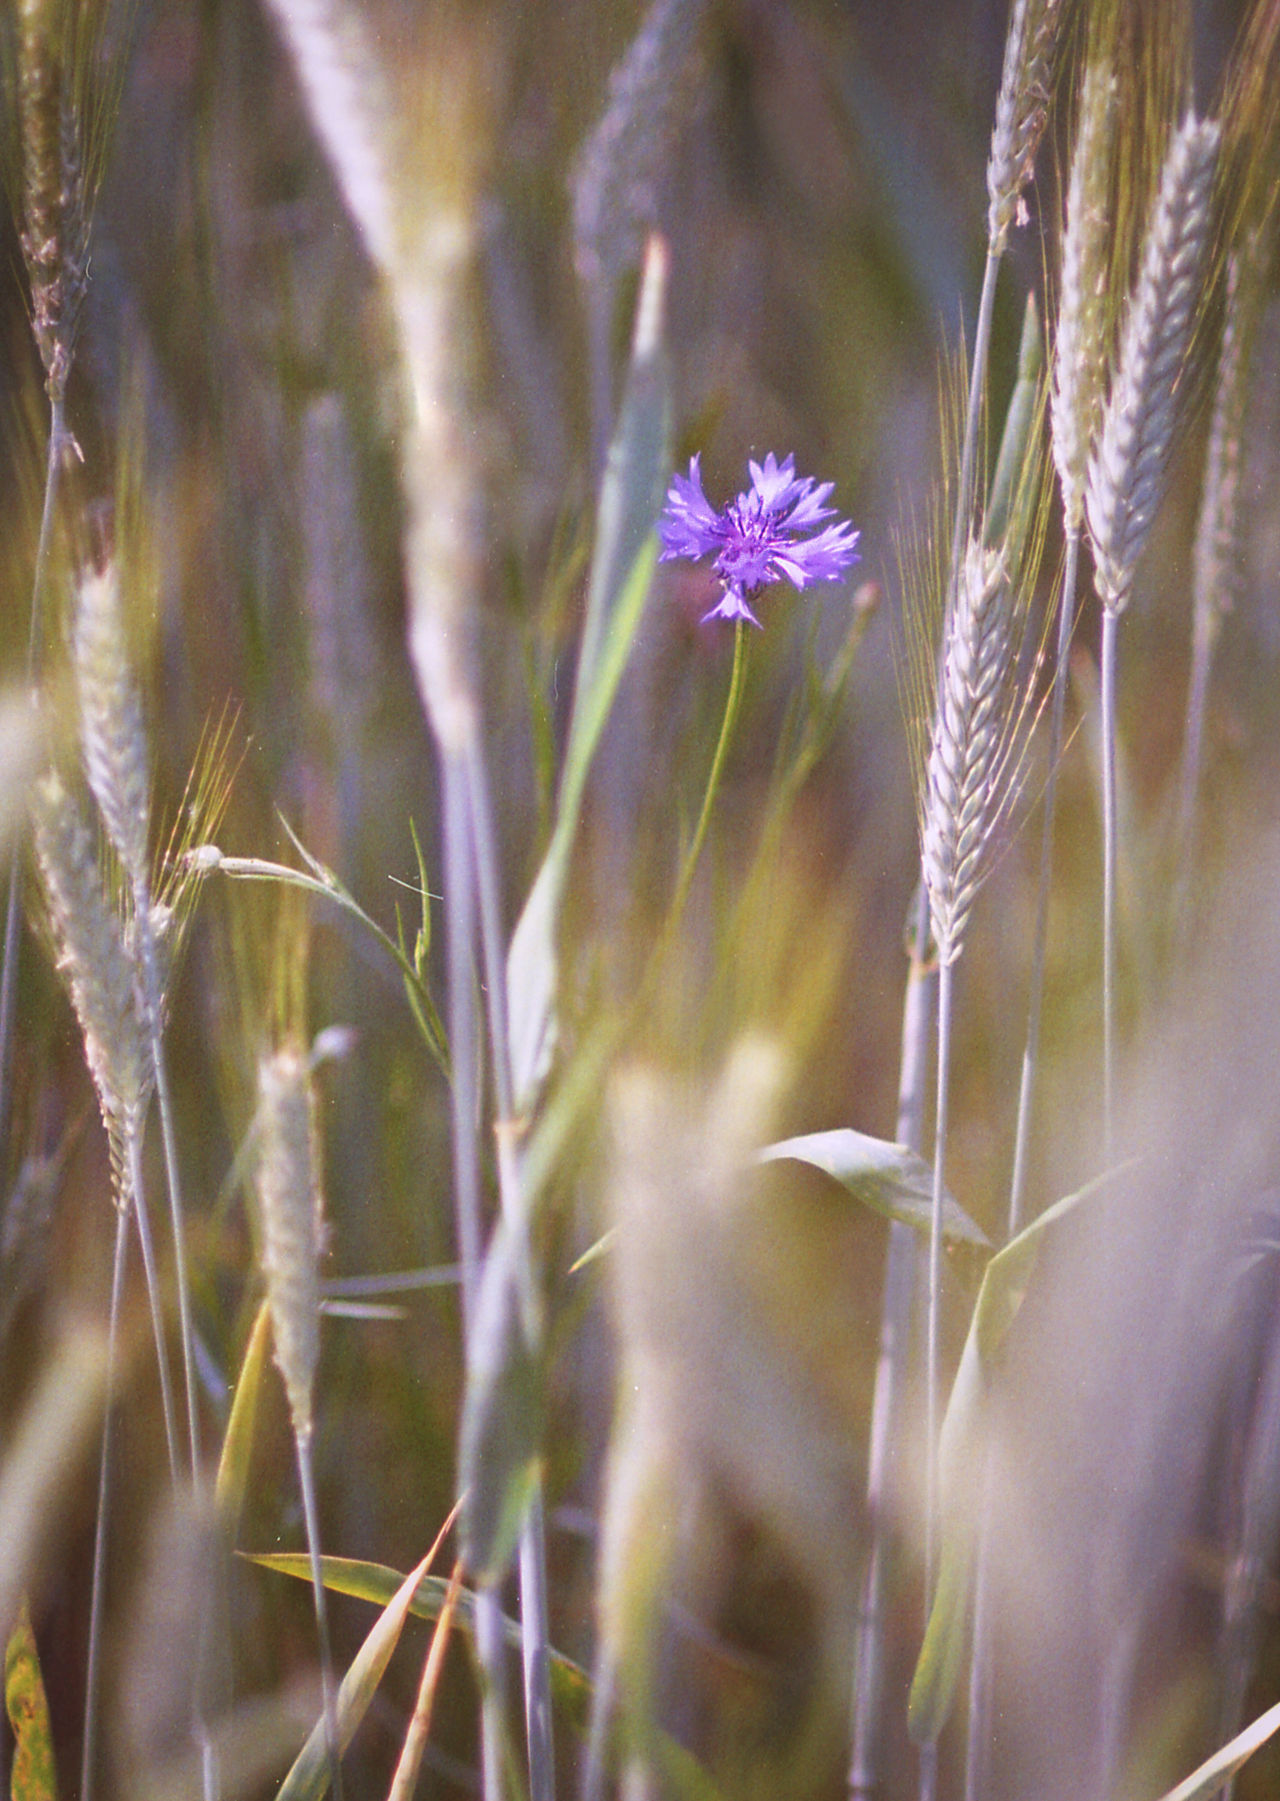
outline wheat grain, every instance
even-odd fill
[[[1106,609],[1118,612],[1128,603],[1136,570],[1162,492],[1164,468],[1173,435],[1179,390],[1201,292],[1203,264],[1209,240],[1212,190],[1220,138],[1220,126],[1188,114],[1175,132],[1163,166],[1156,202],[1145,241],[1140,272],[1126,315],[1114,376],[1086,477],[1086,515],[1094,549],[1096,588]]]

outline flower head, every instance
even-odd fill
[[[698,455],[691,459],[688,478],[674,475],[660,523],[661,560],[715,556],[714,569],[724,585],[723,597],[704,617],[759,623],[748,603],[763,586],[784,579],[799,589],[811,582],[837,579],[856,558],[857,532],[824,504],[834,485],[796,477],[791,455],[780,466],[771,452],[762,464],[750,461],[751,485],[718,513],[703,494]]]

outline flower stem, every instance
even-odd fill
[[[664,938],[672,936],[681,919],[707,833],[711,814],[720,784],[742,697],[747,659],[746,636],[743,622],[739,619],[735,624],[734,654],[726,706],[697,825],[683,862],[664,932]]]

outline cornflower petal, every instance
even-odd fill
[[[796,476],[793,455],[780,463],[771,451],[762,462],[748,461],[751,485],[719,511],[712,508],[702,489],[699,456],[691,458],[688,478],[674,475],[660,523],[661,559],[714,557],[714,568],[725,589],[720,601],[705,617],[759,623],[749,603],[763,586],[784,579],[800,590],[812,582],[837,579],[857,557],[858,533],[826,503],[835,485]],[[820,530],[812,530],[824,521],[833,521]]]
[[[703,492],[700,474],[700,457],[696,455],[691,459],[688,479],[673,475],[659,529],[662,546],[660,561],[680,557],[698,559],[719,549],[724,536],[721,518],[710,505]]]

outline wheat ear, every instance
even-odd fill
[[[132,885],[134,963],[154,1073],[169,1203],[182,1346],[190,1467],[193,1482],[199,1482],[200,1442],[195,1376],[194,1337],[185,1244],[184,1215],[173,1115],[163,1048],[164,993],[156,940],[156,914],[152,902],[149,857],[149,757],[140,698],[125,628],[119,573],[113,560],[102,569],[82,572],[78,586],[73,638],[73,661],[78,700],[81,754],[85,773],[110,841]]]
[[[1087,465],[1100,421],[1105,390],[1109,244],[1110,227],[1108,202],[1117,112],[1116,78],[1108,62],[1099,59],[1088,65],[1083,80],[1067,196],[1050,410],[1052,450],[1061,488],[1066,529],[1077,532],[1082,524]]]
[[[922,866],[940,964],[952,964],[962,951],[964,933],[983,874],[992,831],[1007,794],[1002,777],[1009,771],[1011,682],[1014,643],[1012,597],[1002,552],[971,541],[946,638],[936,716],[926,771],[922,831]]]
[[[1010,227],[1016,215],[1019,197],[1032,176],[1036,153],[1047,122],[1057,41],[1066,7],[1065,0],[1015,0],[1005,44],[1004,62],[987,169],[989,249],[996,255],[1002,254]]]
[[[1112,1154],[1115,1083],[1116,911],[1118,832],[1115,730],[1118,620],[1130,597],[1137,566],[1161,496],[1182,378],[1200,297],[1202,270],[1209,242],[1212,191],[1221,133],[1218,124],[1188,114],[1177,128],[1164,161],[1137,282],[1123,325],[1117,364],[1086,481],[1086,516],[1094,550],[1095,584],[1103,606],[1101,657],[1104,870],[1103,875],[1103,1100],[1105,1157]]]
[[[1227,297],[1193,554],[1193,603],[1192,656],[1180,777],[1177,831],[1177,871],[1173,910],[1175,931],[1181,932],[1188,923],[1196,812],[1210,671],[1224,615],[1232,609],[1239,585],[1242,556],[1242,465],[1253,347],[1265,294],[1265,259],[1258,234],[1250,234],[1243,248],[1231,254],[1227,268]]]
[[[1095,576],[1099,597],[1109,612],[1120,612],[1130,599],[1135,572],[1162,492],[1164,468],[1173,436],[1181,380],[1202,289],[1202,270],[1210,236],[1212,191],[1221,132],[1218,123],[1188,114],[1176,129],[1162,169],[1158,193],[1145,241],[1139,276],[1125,318],[1118,357],[1098,439],[1087,471],[1086,514],[1095,557]]]
[[[59,968],[71,995],[108,1140],[117,1213],[108,1335],[108,1367],[114,1369],[122,1303],[129,1214],[136,1220],[147,1283],[171,1476],[177,1481],[178,1459],[176,1420],[160,1295],[141,1168],[143,1120],[155,1080],[150,1043],[142,1022],[136,971],[127,949],[120,915],[105,894],[97,858],[79,810],[56,772],[37,782],[31,801],[36,853]],[[94,1785],[107,1523],[109,1513],[112,1415],[108,1408],[103,1425],[93,1563],[82,1750],[81,1793],[89,1801]]]
[[[322,1669],[325,1737],[335,1801],[342,1799],[341,1746],[322,1568],[312,1452],[314,1383],[319,1354],[319,1260],[323,1234],[319,1150],[309,1058],[298,1044],[287,1044],[259,1061],[257,1131],[259,1154],[257,1181],[261,1219],[261,1256],[273,1328],[275,1358],[285,1385],[292,1421],[304,1511]]]

